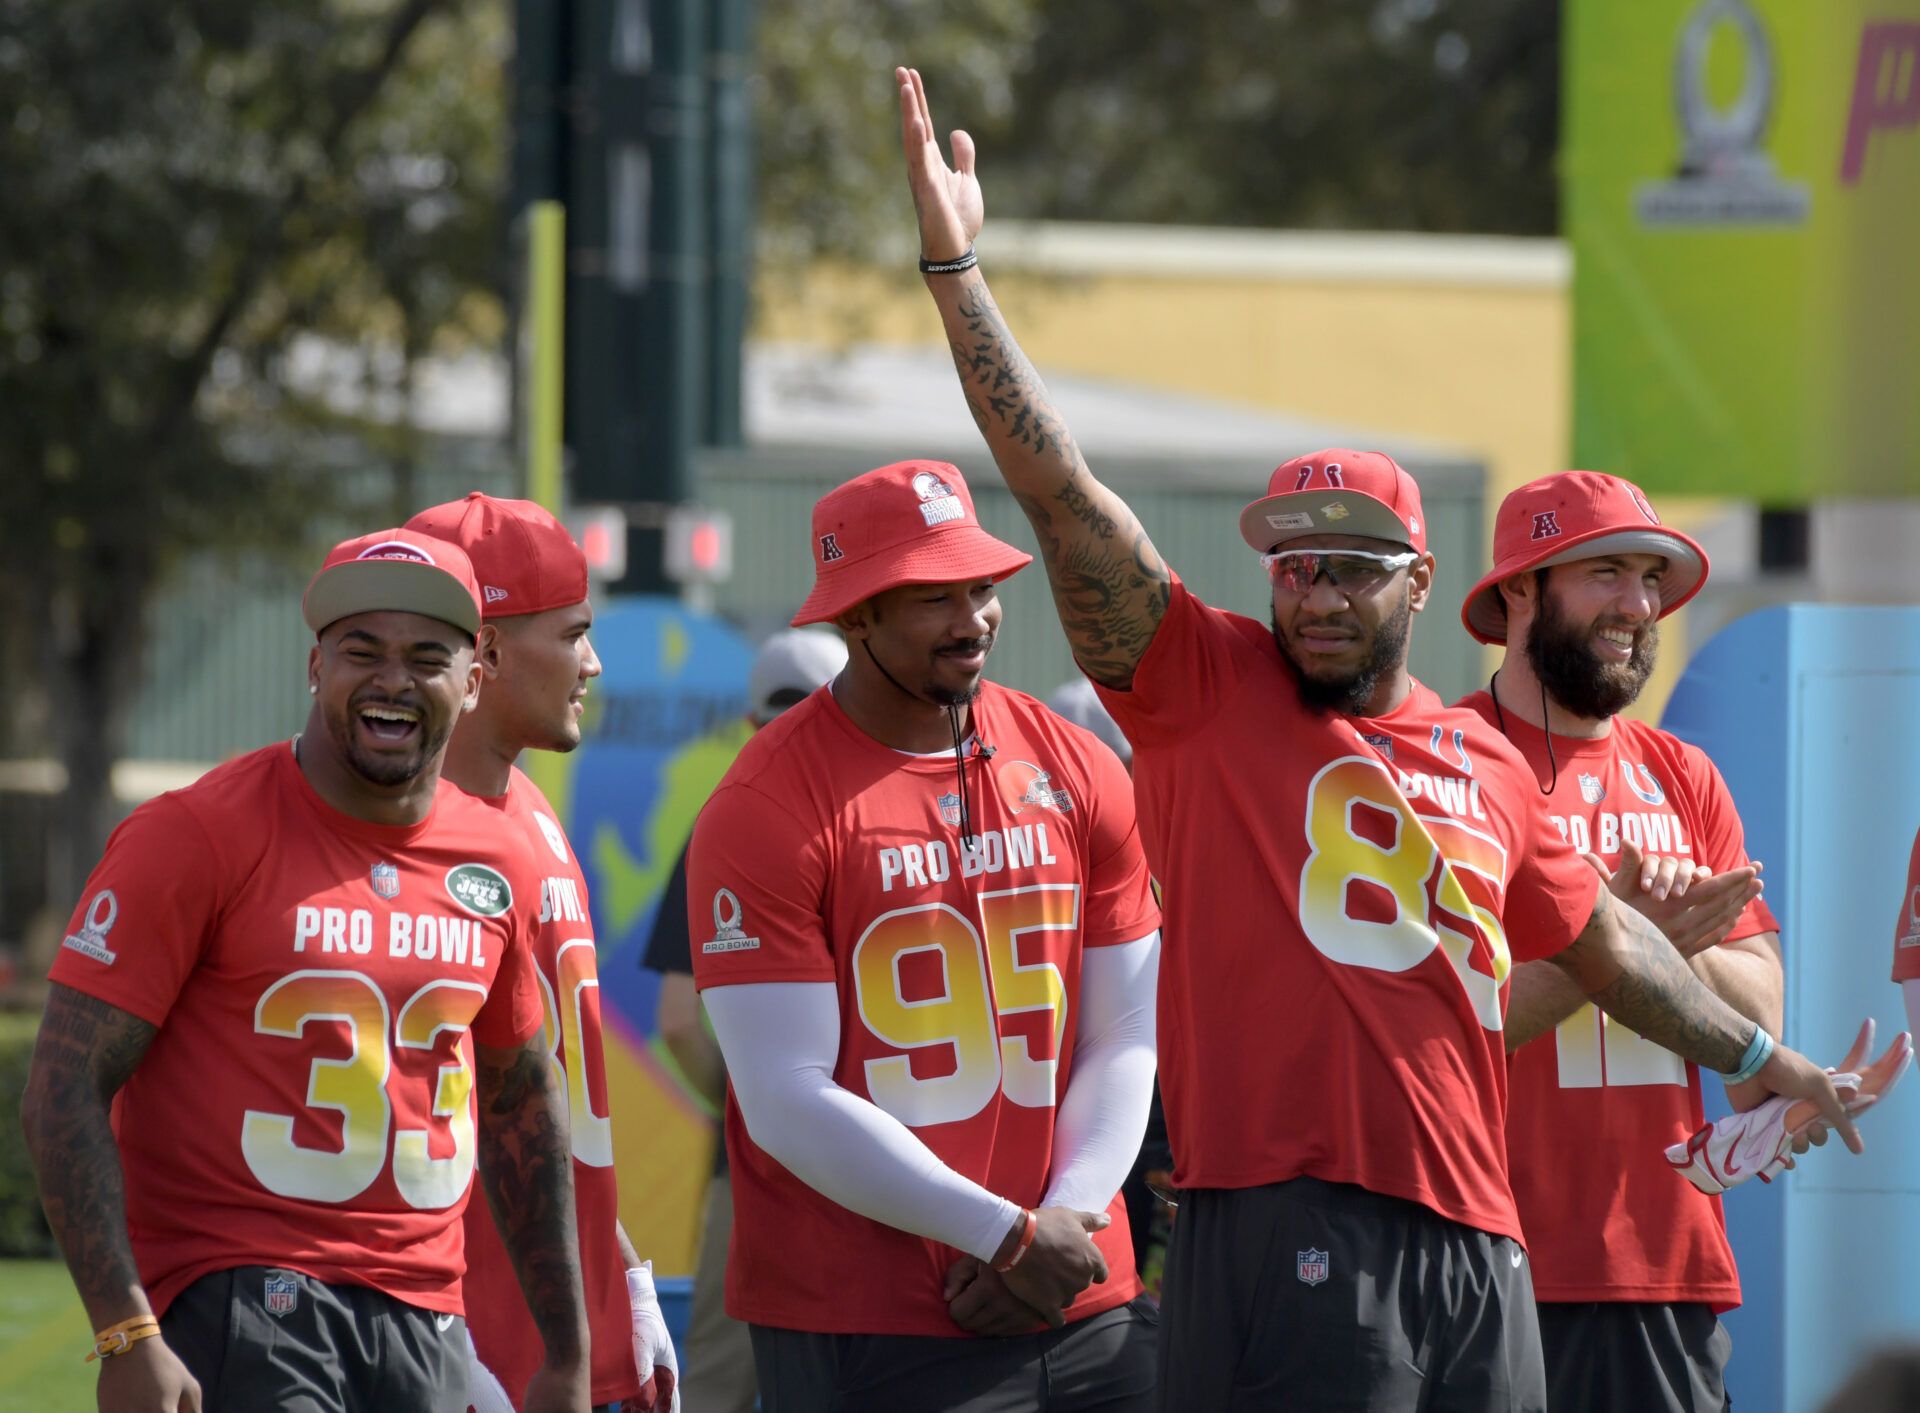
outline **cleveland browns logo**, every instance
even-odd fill
[[[1016,760],[1001,768],[996,775],[997,784],[1011,812],[1017,815],[1030,808],[1048,808],[1064,813],[1072,809],[1072,801],[1068,791],[1053,786],[1050,774],[1033,763]]]

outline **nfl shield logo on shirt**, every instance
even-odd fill
[[[383,862],[372,866],[370,877],[373,890],[379,897],[390,900],[397,896],[400,889],[400,880],[397,867],[389,863]]]
[[[271,1271],[265,1278],[263,1304],[268,1313],[277,1317],[285,1316],[296,1309],[298,1298],[298,1285],[290,1275]]]
[[[959,795],[952,793],[942,793],[937,798],[936,803],[942,818],[947,824],[957,827],[961,822],[961,801]]]
[[[1328,1279],[1330,1260],[1328,1252],[1311,1248],[1297,1252],[1297,1275],[1300,1282],[1313,1286],[1324,1282]]]
[[[1589,804],[1598,804],[1606,798],[1606,788],[1598,776],[1582,773],[1577,777],[1583,800]]]

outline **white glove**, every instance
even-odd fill
[[[676,1355],[654,1286],[650,1259],[626,1270],[632,1320],[632,1337],[635,1362],[642,1386],[640,1397],[630,1405],[646,1413],[680,1413],[681,1406]]]
[[[1822,1125],[1817,1107],[1810,1101],[1775,1095],[1751,1111],[1726,1116],[1665,1150],[1667,1160],[1700,1191],[1715,1196],[1756,1176],[1769,1182],[1776,1173],[1794,1166],[1793,1143]],[[1880,1058],[1864,1070],[1857,1070],[1871,1048],[1875,1023],[1868,1019],[1838,1071],[1828,1071],[1849,1115],[1860,1114],[1887,1095],[1912,1061],[1912,1035],[1903,1031]]]

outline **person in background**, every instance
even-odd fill
[[[732,1198],[724,1143],[719,1143],[704,1209],[689,1322],[684,1338],[684,1387],[692,1390],[686,1413],[753,1413],[758,1394],[748,1328],[725,1314],[723,1295],[726,1258],[732,1227]],[[684,847],[664,891],[642,962],[662,976],[656,1019],[657,1032],[691,1089],[716,1115],[725,1107],[726,1067],[694,989],[687,914],[686,855]],[[750,735],[827,683],[848,663],[846,643],[831,630],[783,629],[761,643],[749,671],[747,726]]]
[[[593,622],[586,557],[564,526],[538,503],[474,494],[420,511],[407,528],[457,544],[468,555],[482,588],[484,622],[490,630],[476,652],[484,683],[477,707],[464,718],[449,744],[442,775],[495,812],[502,827],[522,834],[540,868],[538,929],[531,943],[545,1008],[543,1043],[568,1101],[577,1222],[591,1337],[591,1394],[595,1408],[667,1413],[672,1405],[675,1361],[653,1288],[651,1266],[635,1253],[619,1221],[611,1116],[604,1110],[606,1093],[595,945],[586,879],[550,801],[515,763],[527,749],[569,753],[580,746],[584,699],[602,668],[588,636]],[[520,1406],[536,1362],[532,1326],[512,1265],[484,1210],[469,1206],[466,1218],[466,1301],[473,1359],[472,1392],[476,1413],[505,1413]]]

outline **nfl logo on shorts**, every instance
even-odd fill
[[[400,881],[397,867],[389,863],[384,862],[373,865],[370,876],[372,888],[379,897],[390,900],[397,896],[400,888]]]
[[[1589,804],[1598,804],[1606,798],[1606,788],[1598,776],[1582,773],[1577,777],[1583,800]]]
[[[263,1305],[268,1313],[277,1317],[285,1316],[296,1309],[298,1297],[298,1286],[290,1275],[274,1272],[265,1277]]]
[[[1306,1250],[1297,1252],[1297,1276],[1300,1281],[1311,1286],[1317,1285],[1326,1281],[1329,1273],[1329,1252],[1310,1248]]]

